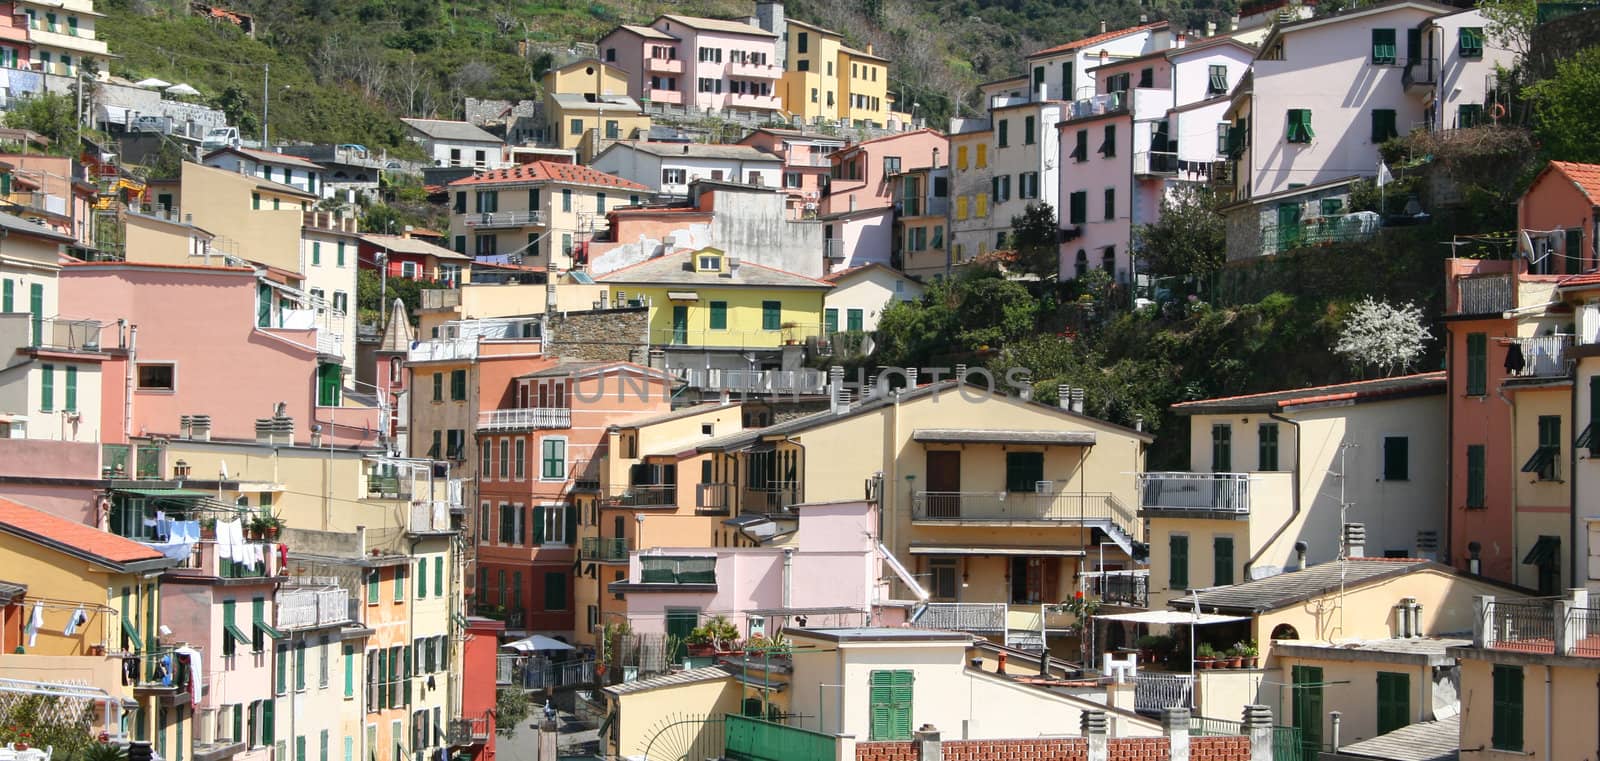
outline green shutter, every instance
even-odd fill
[[[441,598],[444,594],[444,556],[436,556],[434,559],[434,595]]]
[[[762,301],[762,326],[763,330],[779,330],[782,324],[781,315],[781,301]]]
[[[1212,429],[1212,472],[1228,472],[1232,470],[1231,453],[1231,424],[1213,424]]]
[[[340,267],[344,267],[346,262],[345,257],[346,242],[340,240],[337,244],[337,252],[336,265]]]
[[[424,599],[427,595],[428,562],[426,558],[420,558],[417,563],[416,595],[418,599]]]
[[[367,604],[377,604],[379,597],[379,592],[380,578],[377,569],[372,569],[368,571],[367,586]]]
[[[303,640],[297,643],[294,651],[295,669],[295,690],[298,692],[306,690],[306,652],[305,643]]]
[[[1232,536],[1218,536],[1213,538],[1213,571],[1214,585],[1219,586],[1230,585],[1234,583],[1234,541]]]
[[[1521,666],[1495,665],[1493,669],[1493,702],[1492,745],[1496,750],[1523,751],[1523,714],[1524,674]]]
[[[1467,466],[1466,508],[1481,508],[1486,506],[1485,463],[1485,447],[1481,445],[1468,445],[1467,450]]]
[[[41,369],[41,394],[40,409],[44,412],[52,412],[54,408],[54,364],[42,364]]]
[[[1392,109],[1374,109],[1371,113],[1371,131],[1370,138],[1373,143],[1381,143],[1397,136],[1396,119],[1396,111]]]
[[[1087,214],[1087,195],[1085,191],[1077,191],[1070,194],[1070,204],[1069,223],[1075,225],[1080,225],[1085,223]]]
[[[1410,724],[1410,688],[1409,673],[1377,672],[1377,734],[1385,734]]]
[[[270,746],[275,743],[275,699],[268,699],[263,702],[261,736],[263,745]]]
[[[727,303],[724,301],[710,301],[709,328],[713,330],[723,330],[727,329]]]
[[[405,581],[409,566],[405,565],[393,566],[394,577],[393,581],[394,587],[394,600],[397,602],[403,601],[406,597],[405,588]]]
[[[1036,490],[1038,482],[1044,480],[1043,465],[1044,456],[1042,452],[1007,452],[1006,457],[1006,489],[1010,492],[1032,493]]]
[[[1279,428],[1277,423],[1263,423],[1258,425],[1258,471],[1277,471],[1279,466]]]
[[[1176,590],[1187,589],[1189,585],[1188,570],[1188,537],[1184,535],[1170,535],[1169,540],[1169,556],[1170,560],[1169,579],[1169,588]]]
[[[569,545],[576,546],[577,542],[578,509],[575,504],[570,504],[566,506],[566,512],[564,524],[565,534],[565,542]]]
[[[544,594],[545,598],[545,611],[561,611],[567,609],[566,592],[566,574],[558,572],[548,572],[544,574],[545,584]]]
[[[1388,436],[1384,438],[1383,463],[1383,478],[1387,481],[1403,481],[1409,479],[1409,438],[1402,436]]]
[[[534,506],[532,509],[533,521],[533,546],[541,546],[545,541],[545,529],[544,512],[545,508],[542,506]]]
[[[300,735],[295,737],[295,761],[306,761],[306,739],[304,735]]]
[[[279,643],[276,649],[276,694],[287,694],[289,668],[288,647],[287,643]]]
[[[236,628],[236,600],[224,600],[222,608],[224,629],[223,644],[223,652],[225,656],[234,655],[236,647],[235,638],[228,633],[230,629]]]
[[[869,677],[869,706],[870,716],[869,739],[877,741],[885,740],[896,741],[910,740],[911,735],[914,683],[913,671],[905,670],[889,671],[871,671]]]
[[[77,401],[77,383],[78,367],[71,365],[65,366],[65,378],[66,382],[65,397],[65,405],[64,409],[69,412],[75,412],[78,410]]]
[[[355,672],[355,651],[353,645],[347,643],[342,646],[344,673],[344,698],[354,698]]]
[[[328,761],[329,751],[329,730],[325,729],[320,731],[319,748],[319,761]]]
[[[1463,27],[1458,30],[1459,50],[1460,56],[1464,58],[1481,58],[1483,54],[1484,37],[1482,28],[1470,27]]]
[[[1589,390],[1589,419],[1588,428],[1589,434],[1588,445],[1591,456],[1600,457],[1600,375],[1590,377]]]
[[[863,331],[864,327],[864,312],[860,309],[847,309],[847,322],[846,327],[847,331],[858,333]]]
[[[0,280],[0,313],[9,313],[13,311],[15,294],[14,292],[15,284],[13,280],[9,279]]]
[[[838,310],[835,308],[825,309],[825,332],[830,335],[838,333]]]
[[[1372,43],[1372,63],[1379,65],[1391,65],[1396,63],[1397,54],[1396,45],[1396,30],[1392,29],[1373,29],[1371,33]]]
[[[1287,141],[1293,143],[1308,143],[1316,136],[1312,128],[1312,113],[1310,109],[1288,109],[1286,121],[1286,137]]]
[[[320,265],[320,241],[312,241],[312,248],[311,265]]]
[[[1467,363],[1466,386],[1466,395],[1481,396],[1486,394],[1487,380],[1487,338],[1485,333],[1469,333],[1466,338]]]

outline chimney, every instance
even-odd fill
[[[181,415],[179,424],[180,430],[179,437],[185,439],[192,438],[192,423],[191,416],[185,415]]]
[[[1302,540],[1294,543],[1293,550],[1292,565],[1285,570],[1290,571],[1301,570],[1306,567],[1306,557],[1308,549],[1308,543]]]
[[[917,368],[913,367],[906,370],[906,375],[907,389],[915,389],[918,385],[918,372]]]
[[[1104,20],[1100,20],[1100,33],[1103,34],[1108,31],[1107,26],[1107,22]],[[1102,57],[1106,54],[1102,51]]]
[[[1072,386],[1063,384],[1057,386],[1058,396],[1058,407],[1064,410],[1070,410],[1071,406],[1071,402]]]
[[[1236,13],[1230,17],[1230,31],[1239,31],[1241,19],[1239,14]]]
[[[1168,738],[1169,750],[1167,761],[1186,761],[1191,758],[1190,749],[1190,731],[1191,713],[1189,709],[1184,707],[1169,707],[1163,709],[1160,719],[1164,735]]]
[[[1214,21],[1207,21],[1205,24],[1205,36],[1210,37],[1215,35],[1217,31],[1217,23]]]
[[[1108,718],[1105,710],[1097,709],[1091,709],[1080,712],[1080,732],[1087,740],[1087,752],[1086,757],[1088,761],[1105,761],[1108,757]]]
[[[212,425],[210,416],[201,414],[189,416],[191,421],[190,438],[197,441],[209,441],[211,438],[211,429]]]
[[[273,425],[273,421],[270,417],[263,419],[256,419],[255,424],[255,439],[257,444],[270,444],[272,439]]]
[[[1085,389],[1081,388],[1072,388],[1072,403],[1071,411],[1078,414],[1084,414]]]
[[[1343,527],[1343,539],[1346,558],[1357,558],[1364,557],[1365,539],[1365,528],[1363,523],[1346,523]]]
[[[968,373],[968,367],[965,363],[960,363],[955,366],[955,372],[954,379],[959,383],[965,383]]]
[[[1181,49],[1185,47],[1187,42],[1187,34],[1183,32],[1178,32],[1174,38],[1174,48]]]
[[[1139,16],[1139,24],[1143,25],[1148,23],[1148,14],[1142,13]]]
[[[865,52],[869,55],[874,55],[874,45],[870,41],[866,43]]]
[[[366,546],[366,526],[362,525],[355,526],[355,548],[357,557],[364,557],[367,555]]]
[[[943,761],[941,734],[933,724],[923,724],[914,734],[914,741],[916,753],[916,761]]]
[[[829,380],[828,387],[829,391],[830,411],[836,415],[842,413],[846,407],[846,403],[842,398],[844,390],[843,385],[844,370],[842,366],[834,365],[829,368]]]
[[[1141,415],[1136,415],[1134,421],[1134,429],[1138,432],[1143,432],[1144,430],[1145,418]]]

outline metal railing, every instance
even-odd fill
[[[801,484],[797,481],[769,481],[764,486],[746,487],[741,492],[741,512],[775,513],[785,511],[801,501]]]
[[[486,711],[479,716],[454,719],[450,721],[446,733],[446,738],[449,745],[460,746],[484,743],[488,740],[493,730],[493,711]]]
[[[123,659],[138,659],[138,680],[137,687],[143,689],[172,689],[180,692],[188,687],[190,671],[188,661],[171,648],[133,655],[124,655]]]
[[[629,556],[629,547],[627,538],[609,537],[583,537],[580,542],[579,560],[607,562],[619,562],[626,561]]]
[[[1511,343],[1521,354],[1523,361],[1523,367],[1510,373],[1515,377],[1562,377],[1568,374],[1566,352],[1573,344],[1574,336],[1570,334],[1555,334],[1542,336],[1513,339]]]
[[[408,361],[413,362],[471,359],[476,358],[478,351],[477,336],[468,338],[427,339],[414,342],[408,349]],[[433,291],[423,290],[425,294]]]
[[[1119,91],[1092,96],[1074,101],[1071,106],[1071,118],[1075,119],[1089,116],[1109,114],[1126,109],[1129,101],[1125,92]]]
[[[1600,608],[1581,608],[1573,607],[1566,610],[1567,628],[1573,642],[1569,654],[1584,657],[1600,657]]]
[[[1155,472],[1139,474],[1140,510],[1208,511],[1245,515],[1250,513],[1250,475],[1246,473],[1212,473]]]
[[[1157,713],[1166,708],[1173,707],[1194,707],[1194,677],[1187,674],[1165,674],[1141,672],[1134,677],[1135,711]]]
[[[1008,606],[1004,603],[935,603],[927,604],[919,615],[913,615],[909,625],[914,628],[987,633],[1003,633],[1006,629],[1006,621]]]
[[[605,496],[602,501],[605,505],[613,507],[672,507],[676,505],[677,485],[673,484],[630,485],[623,493]]]
[[[1133,174],[1138,175],[1177,175],[1179,163],[1177,152],[1140,151],[1135,153],[1133,159]]]
[[[1546,600],[1528,601],[1497,601],[1488,602],[1486,614],[1494,629],[1493,647],[1497,649],[1513,650],[1525,652],[1553,654],[1563,633],[1559,627],[1554,603]]]
[[[1312,761],[1317,754],[1317,750],[1305,746],[1299,729],[1292,726],[1273,726],[1272,731],[1272,751],[1271,756],[1274,761]],[[1189,728],[1190,737],[1213,736],[1241,736],[1245,734],[1244,724],[1238,721],[1191,716]]]
[[[845,245],[843,239],[832,238],[824,240],[824,255],[826,259],[833,260],[841,260],[845,258]]]
[[[716,582],[715,573],[716,557],[688,557],[647,555],[640,557],[641,569],[640,583],[673,584],[712,584]]]
[[[410,497],[412,493],[412,484],[409,475],[385,473],[369,473],[367,479],[367,494],[369,498],[405,499]]]
[[[468,213],[462,215],[464,225],[468,228],[487,228],[533,226],[544,226],[544,213],[541,209],[532,211],[519,211]]]
[[[1494,314],[1511,310],[1514,306],[1514,281],[1510,274],[1497,274],[1495,275],[1469,276],[1457,278],[1457,314]]]
[[[1108,518],[1129,522],[1136,520],[1130,511],[1125,514],[1117,510],[1110,494],[1056,490],[1040,492],[1026,491],[973,492],[919,491],[914,494],[913,519],[927,521],[950,520],[954,521],[969,520],[1072,522]]]
[[[350,595],[348,590],[342,587],[333,586],[323,588],[309,587],[287,588],[280,590],[275,607],[276,613],[276,626],[281,629],[293,630],[334,626],[350,621]]]
[[[1407,90],[1420,86],[1425,87],[1432,87],[1437,82],[1437,59],[1429,57],[1408,59],[1405,63],[1402,78],[1403,88]]]
[[[496,431],[549,428],[567,428],[571,426],[571,408],[526,408],[480,411],[479,416],[479,430]]]
[[[728,515],[734,501],[732,484],[702,483],[696,485],[696,513],[700,515]]]
[[[693,388],[714,391],[734,391],[748,393],[820,393],[826,388],[826,374],[817,369],[784,370],[745,370],[714,368],[683,368],[673,371]]]
[[[775,348],[785,344],[796,344],[821,336],[821,326],[813,324],[786,324],[775,329],[745,330],[706,330],[682,328],[656,328],[651,330],[650,342],[654,345],[681,346],[710,346],[732,348]]]
[[[1383,221],[1376,212],[1354,212],[1356,213],[1307,219],[1292,225],[1267,224],[1262,226],[1260,241],[1261,253],[1267,255],[1285,252],[1305,247],[1368,241],[1375,237]]]
[[[198,570],[207,575],[219,578],[263,578],[277,575],[277,549],[274,543],[247,543],[261,547],[261,561],[248,563],[230,558],[221,557],[215,540],[202,540],[194,545],[189,556],[180,564],[179,568]]]
[[[552,661],[540,656],[502,654],[498,656],[496,674],[498,683],[517,686],[523,689],[534,690],[550,689],[593,684],[596,680],[594,660]]]
[[[838,740],[832,735],[741,715],[730,714],[724,719],[725,756],[733,761],[832,761],[837,755]]]
[[[1149,570],[1126,570],[1124,571],[1096,571],[1083,573],[1080,578],[1082,590],[1086,595],[1099,598],[1103,603],[1136,607],[1147,607]]]

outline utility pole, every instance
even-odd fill
[[[261,136],[261,148],[264,152],[269,149],[268,118],[269,110],[269,99],[270,63],[263,63],[263,94]]]

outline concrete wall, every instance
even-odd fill
[[[1596,671],[1589,663],[1567,665],[1549,657],[1519,658],[1493,654],[1492,660],[1470,657],[1460,659],[1462,706],[1460,748],[1474,750],[1477,757],[1497,761],[1526,758],[1555,759],[1576,759],[1589,757],[1600,743],[1600,727],[1594,720]],[[1523,677],[1522,712],[1523,720],[1523,743],[1521,752],[1496,750],[1493,745],[1494,691],[1493,669],[1496,661],[1521,670]]]
[[[215,235],[214,245],[240,258],[298,272],[302,213],[311,201],[300,196],[264,189],[257,178],[186,161],[182,168],[181,185],[176,202],[187,220]],[[252,195],[259,195],[260,203],[257,209]]]
[[[615,733],[616,740],[610,751],[617,756],[645,756],[647,749],[653,754],[660,751],[650,747],[650,742],[660,729],[664,717],[672,716],[699,717],[717,717],[740,712],[744,690],[740,684],[730,677],[725,679],[674,686],[668,689],[657,689],[634,692],[616,697],[617,713]],[[673,734],[670,744],[685,748],[721,745],[722,723],[685,724],[683,734]]]
[[[1370,661],[1358,661],[1300,656],[1279,658],[1274,665],[1278,670],[1272,674],[1274,684],[1265,685],[1257,702],[1271,706],[1284,723],[1293,722],[1293,666],[1311,666],[1323,669],[1323,696],[1322,737],[1330,741],[1333,736],[1332,719],[1326,714],[1334,710],[1342,712],[1340,736],[1341,745],[1372,738],[1378,734],[1378,694],[1377,681],[1379,673],[1397,673],[1407,675],[1409,684],[1409,719],[1412,723],[1436,719],[1434,708],[1434,669],[1426,664],[1406,662],[1404,658],[1389,662],[1379,656]]]

